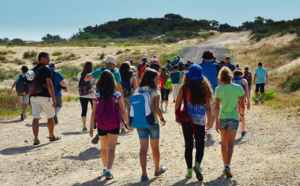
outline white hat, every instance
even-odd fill
[[[116,66],[116,58],[114,56],[108,55],[104,61],[104,62],[109,63],[115,64]]]

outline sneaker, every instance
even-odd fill
[[[87,127],[85,126],[84,125],[82,131],[84,132],[88,131]]]
[[[233,176],[230,170],[230,167],[228,166],[226,166],[224,170],[225,173],[227,178],[232,178]]]
[[[248,131],[243,131],[242,133],[241,131],[241,136],[244,137],[245,137],[245,136],[247,132]]]
[[[91,143],[96,144],[98,144],[99,138],[99,136],[97,135],[92,139]]]
[[[261,104],[265,103],[264,102],[264,100],[261,100]]]
[[[110,172],[106,172],[105,174],[106,180],[113,179],[114,177]]]
[[[102,176],[105,176],[106,174],[106,169],[103,169]]]
[[[125,128],[121,128],[121,133],[125,133]]]
[[[194,169],[188,169],[187,172],[188,173],[184,176],[187,178],[192,178],[192,170]]]
[[[141,177],[141,181],[148,181],[149,179],[147,175],[142,175]]]
[[[206,135],[207,139],[212,139],[213,138],[212,134],[208,134]]]
[[[199,181],[203,181],[203,175],[201,173],[201,168],[199,166],[195,165],[193,168],[195,173],[196,173],[196,177]]]
[[[19,118],[23,121],[25,118],[24,117],[24,113],[22,111],[21,116],[21,118]]]
[[[256,100],[255,103],[256,106],[259,102],[259,100]]]
[[[58,124],[58,119],[56,114],[54,117],[54,124]]]
[[[166,168],[162,167],[160,167],[158,172],[156,172],[155,171],[154,176],[158,176],[162,174],[166,171]]]

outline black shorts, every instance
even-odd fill
[[[170,95],[170,89],[161,89],[161,97],[163,101],[168,101],[169,93]]]
[[[105,136],[109,133],[110,134],[117,134],[118,136],[120,129],[120,127],[118,127],[118,128],[110,130],[103,130],[98,128],[98,135],[101,136]]]

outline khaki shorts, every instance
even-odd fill
[[[29,95],[21,96],[20,95],[20,100],[22,104],[25,103],[23,104],[28,104],[29,103],[29,99],[30,95],[28,94]]]
[[[53,118],[55,116],[55,112],[53,107],[52,106],[53,102],[51,97],[36,97],[32,96],[31,98],[31,102],[32,108],[33,119],[39,119],[41,118],[41,114],[42,110],[43,110],[47,118]]]

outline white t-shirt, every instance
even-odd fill
[[[81,96],[80,94],[79,97],[86,98],[88,98],[93,99],[93,98],[96,93],[95,89],[93,89],[92,92],[86,95]],[[78,83],[80,81],[81,75],[80,73],[78,77]],[[90,83],[93,84],[94,80],[94,78],[90,80]]]

